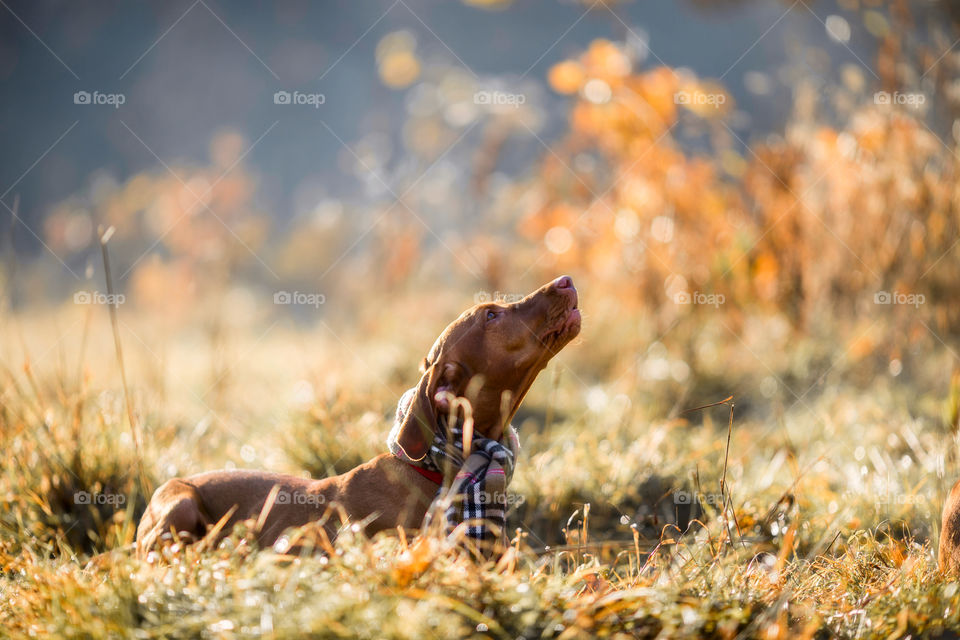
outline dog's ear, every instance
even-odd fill
[[[433,439],[433,435],[437,427],[437,420],[431,390],[434,385],[431,379],[435,377],[434,367],[425,359],[421,364],[422,376],[415,389],[412,397],[402,417],[398,416],[400,423],[396,440],[403,451],[410,460],[421,460],[426,454]]]
[[[444,343],[446,332],[442,333],[433,344],[429,350],[427,355],[420,363],[419,370],[421,374],[426,373],[430,368],[432,366],[438,362],[440,358],[440,352]]]
[[[426,454],[436,432],[439,427],[438,416],[450,410],[449,394],[458,397],[465,393],[468,378],[463,367],[457,364],[447,363],[441,365],[431,364],[425,359],[423,365],[425,369],[401,422],[397,435],[397,442],[410,460],[420,460]]]
[[[437,415],[445,414],[450,411],[450,397],[460,397],[465,395],[467,384],[469,380],[466,372],[461,365],[453,363],[445,363],[437,373],[437,381],[431,392],[434,409]]]

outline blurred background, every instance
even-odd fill
[[[957,3],[928,0],[592,2],[427,1],[345,2],[36,2],[0,1],[0,228],[5,424],[54,431],[63,442],[79,442],[80,415],[99,421],[104,453],[132,445],[107,303],[115,301],[134,418],[144,438],[151,479],[218,466],[242,465],[330,473],[380,451],[395,399],[417,380],[416,365],[441,329],[469,304],[522,294],[566,272],[580,288],[584,332],[539,379],[519,419],[543,434],[556,422],[592,426],[590,415],[614,415],[636,426],[733,395],[740,411],[774,430],[798,411],[831,433],[839,427],[816,399],[838,392],[884,397],[946,430],[958,424],[958,271],[960,95]],[[108,247],[115,294],[109,296],[97,231],[113,228]],[[927,472],[944,466],[943,443],[931,439],[922,457]]]

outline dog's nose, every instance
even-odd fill
[[[573,288],[573,282],[571,277],[565,275],[560,277],[555,280],[555,285],[557,289],[566,289]]]

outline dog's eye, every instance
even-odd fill
[[[489,321],[495,319],[498,315],[497,311],[491,310],[487,310],[486,315],[486,319]]]

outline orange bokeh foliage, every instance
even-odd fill
[[[543,272],[572,267],[632,292],[647,305],[660,306],[679,290],[723,293],[731,302],[728,312],[754,305],[783,312],[799,330],[821,312],[853,311],[877,290],[923,293],[940,326],[959,312],[948,309],[945,285],[957,260],[949,251],[958,233],[956,158],[915,113],[872,102],[869,96],[852,96],[855,107],[838,126],[822,124],[817,116],[800,107],[781,138],[775,137],[742,151],[721,142],[710,152],[692,156],[675,139],[685,117],[697,118],[718,139],[729,138],[720,122],[731,112],[732,98],[719,85],[662,67],[637,71],[622,46],[600,39],[577,58],[556,64],[547,75],[553,90],[572,97],[568,134],[541,163],[539,206],[518,222],[518,232],[532,241],[546,244],[551,228],[568,228],[574,240],[562,251],[544,251]],[[803,106],[804,90],[798,89],[799,104]]]

